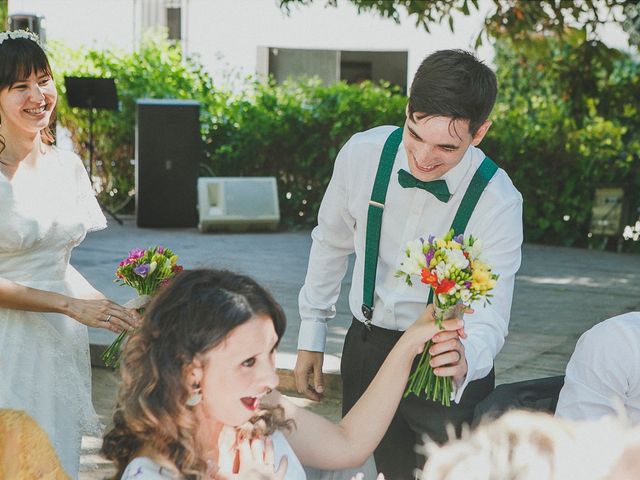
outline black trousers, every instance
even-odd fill
[[[447,440],[447,425],[452,423],[458,436],[463,424],[471,424],[476,404],[483,400],[493,389],[495,381],[493,368],[487,377],[470,383],[465,390],[460,403],[446,407],[438,403],[412,395],[402,399],[398,409],[386,433],[374,454],[378,471],[384,473],[386,480],[403,480],[414,479],[414,468],[422,469],[426,458],[416,452],[416,445],[422,444],[424,434],[440,444]],[[341,363],[341,372],[343,387],[343,417],[350,410],[364,392],[375,376],[388,354],[403,332],[372,326],[370,331],[362,323],[354,318],[345,338]]]

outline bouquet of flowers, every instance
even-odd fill
[[[437,238],[431,235],[426,239],[422,238],[408,242],[406,250],[406,258],[401,264],[395,276],[404,278],[407,284],[412,286],[412,276],[419,276],[422,283],[430,285],[433,290],[436,325],[440,327],[443,321],[462,314],[475,301],[483,299],[488,303],[491,296],[488,292],[492,290],[498,277],[487,264],[480,260],[481,242],[472,236],[465,238],[461,235],[455,236],[453,228],[442,238]],[[440,401],[442,405],[450,406],[452,389],[452,377],[437,377],[429,364],[431,357],[429,350],[432,342],[428,341],[415,371],[410,375],[405,397],[412,393],[419,395],[424,394],[433,401]]]
[[[138,294],[137,298],[125,305],[139,308],[147,304],[152,295],[161,287],[168,283],[170,279],[183,270],[181,266],[177,265],[178,258],[170,249],[159,246],[146,249],[134,249],[129,252],[128,257],[119,263],[115,273],[116,277],[115,282],[121,285],[127,285],[133,287]],[[113,367],[117,366],[122,344],[127,334],[125,329],[105,351],[102,358],[106,366]]]

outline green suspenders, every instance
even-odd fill
[[[398,147],[402,139],[402,128],[398,128],[389,135],[383,148],[368,208],[365,250],[365,256],[362,311],[367,321],[372,320],[374,295],[382,220],[385,200],[391,173]]]
[[[387,139],[383,148],[368,208],[365,253],[362,312],[365,317],[365,324],[369,326],[373,313],[374,295],[382,220],[384,204],[393,166],[398,148],[402,138],[402,128],[398,128],[391,133]],[[497,170],[497,166],[489,157],[485,157],[472,179],[467,189],[452,223],[452,227],[456,235],[464,232],[475,207],[483,191]],[[433,290],[430,290],[428,304],[433,301]]]

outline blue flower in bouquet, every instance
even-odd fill
[[[133,269],[133,272],[140,276],[144,278],[145,277],[147,276],[150,270],[150,265],[148,264],[141,264]]]

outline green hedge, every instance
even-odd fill
[[[349,86],[342,83],[330,86],[321,86],[314,82],[309,83],[276,85],[272,83],[251,85],[250,94],[233,100],[227,105],[228,115],[218,119],[219,123],[209,122],[217,128],[205,131],[207,162],[213,173],[224,176],[275,176],[278,180],[281,214],[286,224],[311,227],[315,225],[318,208],[333,169],[333,163],[339,149],[354,133],[383,124],[397,125],[402,122],[406,99],[391,89],[366,83],[358,86]]]
[[[153,36],[135,53],[69,49],[57,44],[52,51],[56,75],[98,75],[116,77],[122,106],[121,112],[101,112],[96,123],[96,148],[103,200],[113,207],[123,206],[133,194],[133,158],[135,99],[140,98],[191,98],[201,102],[201,122],[204,153],[203,175],[238,176],[275,176],[278,180],[282,220],[286,227],[310,227],[315,225],[317,209],[331,174],[336,151],[356,132],[383,124],[402,125],[406,98],[389,86],[372,84],[323,86],[313,81],[279,84],[246,80],[241,94],[218,88],[197,61],[183,58],[179,47]],[[523,52],[506,43],[498,43],[496,61],[500,91],[493,117],[494,124],[481,147],[508,172],[525,199],[525,240],[568,245],[586,245],[594,187],[608,183],[624,184],[633,195],[639,188],[637,175],[640,146],[639,64],[627,56],[598,45],[543,40],[534,51]],[[58,111],[60,122],[70,130],[81,152],[87,133],[86,112],[70,109],[65,102],[62,81],[58,82],[62,98]]]

